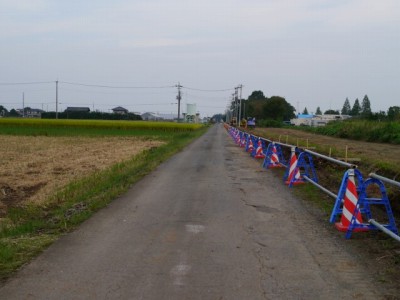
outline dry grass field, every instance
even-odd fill
[[[0,217],[5,215],[9,206],[14,206],[32,202],[40,204],[48,197],[74,179],[79,178],[104,169],[112,165],[130,158],[146,149],[159,146],[164,143],[160,141],[143,140],[133,137],[71,137],[19,136],[0,136]]]

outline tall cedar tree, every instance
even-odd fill
[[[322,115],[322,111],[321,111],[320,107],[317,107],[316,111],[316,115]]]
[[[361,111],[361,107],[358,99],[358,97],[355,101],[350,113],[351,116],[359,116]]]
[[[305,107],[303,111],[303,114],[308,115],[308,111],[306,107]]]
[[[350,115],[351,113],[351,108],[350,103],[348,98],[346,98],[345,103],[344,101],[343,107],[341,111],[341,114],[344,115]]]
[[[363,118],[367,118],[371,117],[372,114],[370,101],[367,95],[365,95],[362,101],[361,110],[361,115]]]

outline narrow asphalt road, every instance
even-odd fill
[[[347,247],[345,242],[326,232],[289,190],[271,170],[262,170],[261,162],[250,158],[243,150],[234,145],[221,125],[215,125],[203,136],[138,183],[125,195],[117,199],[108,207],[99,212],[74,232],[63,237],[0,288],[0,299],[379,299],[385,294],[369,275],[360,258]]]

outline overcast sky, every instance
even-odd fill
[[[340,110],[347,96],[352,106],[356,97],[361,101],[366,93],[369,97],[373,111],[386,110],[391,106],[400,105],[400,0],[289,0],[115,0],[111,1],[89,0],[0,0],[0,104],[9,108],[22,108],[22,92],[25,92],[25,106],[55,110],[55,81],[59,80],[60,111],[69,106],[86,106],[106,112],[119,105],[136,112],[150,111],[168,113],[177,113],[176,97],[178,81],[183,87],[182,108],[185,112],[185,103],[195,103],[202,117],[224,112],[235,86],[243,84],[243,99],[256,90],[262,90],[266,96],[281,95],[297,109],[314,112],[318,106],[324,111],[331,108]],[[70,83],[111,86],[124,88],[89,87]],[[3,83],[28,83],[51,82],[42,84],[8,85]],[[126,87],[158,87],[135,89]],[[226,90],[224,91],[200,91],[196,90]]]

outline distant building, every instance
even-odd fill
[[[338,120],[343,120],[348,119],[351,117],[347,115],[332,115],[328,114],[324,115],[313,115],[299,114],[296,119],[291,119],[290,122],[292,125],[299,126],[310,126],[312,127],[325,126],[328,122]]]
[[[125,115],[123,114],[128,114],[129,111],[126,109],[120,106],[119,106],[117,107],[116,107],[112,109],[113,113],[118,114]]]
[[[141,114],[142,120],[153,121],[173,121],[177,119],[177,115],[175,114],[165,114],[159,113],[148,112]]]
[[[16,109],[17,113],[21,116],[27,117],[30,118],[40,118],[42,113],[44,112],[44,110],[31,108],[27,107],[29,108],[21,109]]]
[[[65,112],[69,113],[67,112],[90,112],[90,108],[88,107],[67,107],[65,111]]]
[[[200,114],[196,112],[197,108],[196,104],[189,104],[188,102],[186,109],[186,113],[183,114],[184,118],[184,122],[189,123],[199,123],[200,121]]]
[[[171,114],[173,113],[168,114],[164,113],[159,113],[161,114],[157,114],[162,118],[162,120],[168,121],[172,121],[177,120],[177,114]]]
[[[155,121],[163,119],[158,115],[158,114],[150,112],[146,112],[146,113],[141,114],[142,120],[151,121]]]

